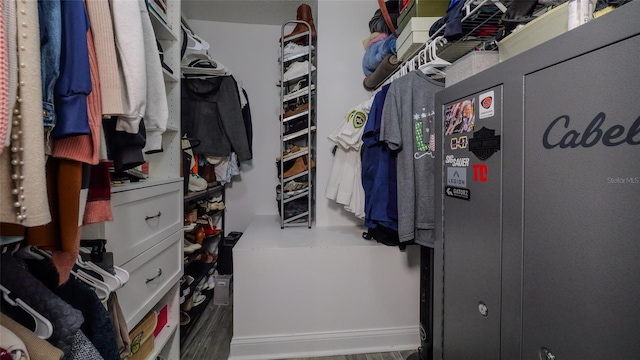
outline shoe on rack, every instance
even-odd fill
[[[191,254],[197,250],[201,249],[201,245],[196,243],[192,243],[190,242],[186,239],[183,240],[184,248],[184,253],[187,254]]]
[[[312,10],[308,4],[304,3],[297,8],[297,13],[296,20],[304,21],[308,23],[311,31],[311,36],[313,43],[317,37],[317,32],[313,21]],[[303,24],[297,23],[291,34],[285,35],[285,39],[290,37],[307,31],[308,27]],[[308,36],[304,36],[294,40],[297,44],[304,45],[308,43]],[[279,40],[282,41],[282,39]]]
[[[198,294],[197,296],[194,295],[195,298],[193,302],[193,307],[198,306],[203,303],[206,299],[206,296],[202,294]]]
[[[215,279],[213,275],[209,275],[207,279],[207,287],[205,287],[209,290],[211,290],[215,288]]]
[[[301,147],[294,144],[289,144],[289,148],[288,149],[284,151],[283,157],[285,160],[290,157],[295,155],[300,152],[307,151],[308,151],[309,147]],[[281,159],[281,157],[277,157],[276,160],[278,163]]]
[[[308,120],[304,118],[300,118],[302,119],[295,120],[287,123],[286,125],[286,129],[283,135],[287,136],[298,132],[307,128],[309,124]],[[315,128],[313,121],[311,122],[311,126],[314,130]]]
[[[183,326],[184,326],[190,323],[191,319],[189,315],[186,312],[182,311],[180,313],[180,325]]]
[[[285,118],[287,118],[301,113],[309,109],[309,103],[305,103],[295,108],[288,110],[284,113],[282,117]]]
[[[189,181],[188,190],[194,192],[205,190],[207,189],[208,184],[206,180],[199,175],[197,174],[191,173],[189,176]]]
[[[297,182],[293,180],[284,185],[284,193],[283,195],[279,184],[276,189],[278,199],[286,199],[303,193],[307,190],[308,186],[308,182]]]
[[[293,79],[309,74],[309,61],[305,61],[299,62],[294,62],[290,64],[283,76],[282,82],[287,82]],[[315,71],[316,67],[311,63],[311,72]]]
[[[311,91],[315,90],[315,85],[313,84],[309,88],[307,79],[302,79],[296,83],[291,89],[288,94],[284,95],[283,101],[288,101],[307,94],[310,89]]]
[[[308,156],[304,156],[297,159],[292,167],[284,173],[283,178],[288,178],[294,176],[303,172],[307,170],[308,166],[307,165],[307,160]],[[311,159],[311,168],[315,168],[315,163]]]
[[[305,54],[309,52],[309,46],[307,45],[301,46],[297,44],[294,42],[290,42],[288,43],[287,43],[283,50],[284,50],[284,59],[283,61],[285,62],[298,55]],[[315,48],[311,45],[311,52]],[[280,62],[281,60],[279,57],[278,61]]]
[[[188,312],[192,309],[193,305],[194,296],[192,296],[184,301],[184,302],[181,306],[181,310],[184,312]]]

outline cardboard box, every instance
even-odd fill
[[[400,34],[396,42],[396,47],[398,59],[402,61],[406,60],[429,39],[429,28],[440,18],[436,17],[415,17],[410,20],[406,28]]]
[[[432,17],[441,18],[445,15],[450,2],[449,0],[412,0],[403,12],[399,16],[397,22],[398,31],[402,32],[408,24],[411,18],[420,17]]]
[[[445,87],[448,87],[469,77],[487,69],[499,63],[499,58],[498,51],[472,51],[456,61],[449,66],[446,71]]]

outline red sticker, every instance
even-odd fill
[[[491,107],[492,101],[492,97],[485,97],[481,102],[481,106],[486,109],[489,109]]]
[[[488,178],[488,174],[489,170],[487,165],[481,164],[475,164],[473,165],[472,165],[474,172],[474,181],[476,182],[480,181],[481,182],[487,182]]]

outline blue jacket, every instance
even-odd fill
[[[38,0],[38,8],[40,31],[41,61],[42,94],[43,98],[43,114],[44,126],[48,128],[53,128],[56,123],[56,117],[54,107],[54,88],[60,73],[61,34],[62,30],[61,17],[61,5],[59,0]]]
[[[54,138],[60,138],[86,134],[90,134],[87,105],[87,97],[92,89],[89,62],[87,35],[89,27],[89,20],[82,0],[65,0],[60,2],[62,19],[60,70],[60,75],[55,85],[54,94],[56,117],[56,124],[52,134]]]
[[[382,112],[387,92],[391,85],[385,85],[375,96],[364,131],[362,138],[364,149],[362,161],[362,182],[365,193],[365,226],[373,230],[379,224],[397,231],[398,227],[396,172],[395,158],[384,141],[380,141],[380,131],[382,116]]]

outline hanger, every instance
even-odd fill
[[[120,288],[124,285],[118,277],[114,275],[103,269],[94,263],[90,261],[84,261],[79,255],[76,261],[76,265],[81,268],[92,271],[98,274],[103,278],[102,282],[107,285],[109,292],[113,292]]]
[[[89,286],[93,288],[101,302],[105,303],[108,299],[111,292],[109,289],[108,285],[101,281],[80,270],[76,271],[72,269],[70,272],[79,280],[83,282]],[[35,256],[40,256],[39,261],[45,257],[51,259],[51,254],[36,247],[30,246],[28,251],[23,252],[26,255],[31,254],[35,254]]]
[[[48,339],[53,333],[53,327],[50,321],[28,305],[22,300],[20,298],[11,296],[11,292],[6,288],[2,285],[0,285],[0,290],[2,294],[5,301],[12,306],[20,307],[22,309],[32,316],[35,321],[35,328],[34,332],[39,338],[44,339]]]
[[[447,74],[439,68],[445,68],[451,65],[451,63],[437,56],[437,47],[445,45],[447,41],[444,37],[440,36],[433,39],[421,52],[421,54],[424,50],[424,56],[430,60],[418,68],[426,75],[433,74],[444,76]]]

